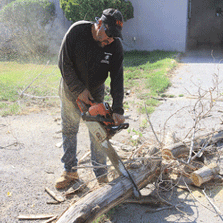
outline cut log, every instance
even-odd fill
[[[183,142],[181,142],[170,145],[163,148],[162,153],[162,157],[167,160],[179,158],[183,156],[187,156],[186,157],[189,155],[190,147],[190,140],[186,140]],[[222,140],[223,140],[223,130],[220,130],[215,132],[209,133],[195,137],[194,142],[194,148],[200,149],[200,148],[205,142],[209,142],[207,146],[218,142]]]
[[[124,201],[128,198],[133,195],[133,186],[130,180],[125,177],[121,176],[108,184],[88,194],[69,207],[62,215],[58,220],[57,223],[84,223],[82,222],[88,223],[93,222],[93,220],[105,213],[111,209]],[[145,168],[137,171],[130,171],[137,185],[140,189],[144,187],[150,183],[154,182],[159,174],[160,161],[156,161],[151,164],[151,168]]]
[[[199,187],[204,183],[209,181],[215,177],[215,176],[219,174],[220,170],[219,166],[215,163],[212,163],[211,165],[205,166],[200,169],[193,172],[190,177],[194,185],[198,186]]]
[[[174,144],[164,148],[162,151],[162,156],[163,158],[168,160],[171,159],[179,158],[181,156],[188,156],[189,154],[189,149],[190,151],[189,147],[185,146],[187,145],[183,143],[176,143]]]

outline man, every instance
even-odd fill
[[[120,11],[111,8],[103,11],[101,18],[96,18],[96,23],[85,21],[80,21],[73,24],[65,35],[59,53],[59,66],[62,76],[59,93],[61,102],[62,133],[64,154],[61,160],[64,164],[65,171],[57,181],[55,187],[62,190],[79,179],[76,168],[77,162],[76,152],[77,142],[77,136],[81,115],[75,100],[79,99],[88,105],[91,99],[100,104],[104,99],[104,83],[110,73],[111,81],[111,95],[113,99],[112,107],[113,111],[113,118],[117,126],[124,122],[123,112],[123,98],[124,94],[123,85],[123,50],[121,40],[122,36],[121,32],[123,24],[123,18]],[[90,133],[91,149],[91,155],[92,165],[97,166],[102,165],[106,165],[106,157],[104,153],[97,148],[97,144]],[[94,168],[94,172],[97,178],[99,183],[108,183],[106,168]]]

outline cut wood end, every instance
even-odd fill
[[[170,150],[166,149],[163,149],[162,152],[162,158],[168,160],[174,159],[174,158]]]
[[[197,170],[192,173],[191,172],[191,177],[190,177],[194,184],[195,185],[199,187],[204,183],[209,181],[215,177],[219,172],[220,170],[219,166],[215,163],[212,163],[207,166],[202,167],[202,168]]]
[[[203,181],[201,177],[195,173],[192,173],[190,177],[190,178],[195,186],[201,187],[200,186],[202,185]]]

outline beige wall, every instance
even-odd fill
[[[165,50],[185,52],[186,46],[187,24],[187,0],[130,0],[134,7],[134,18],[124,23],[123,32],[124,41],[123,42],[125,50],[135,50],[133,49],[142,50]]]
[[[124,49],[127,50],[149,50],[147,51],[156,50],[164,50],[179,51],[184,52],[186,44],[187,8],[187,0],[129,0],[132,2],[134,9],[134,18],[124,23],[123,32],[124,42],[123,40]],[[57,17],[50,29],[49,35],[50,45],[50,49],[51,53],[58,53],[61,42],[64,35],[68,29],[71,23],[67,21],[63,14],[62,10],[59,5],[59,0],[50,0],[55,3],[56,9]]]

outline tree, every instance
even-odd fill
[[[120,0],[60,0],[60,5],[65,14],[65,17],[69,20],[73,22],[75,22],[79,20],[89,20],[94,21],[95,17],[97,16],[101,16],[103,10],[107,8],[114,8],[120,10],[123,15],[124,19],[125,22],[129,19],[133,18],[133,7],[130,1]]]
[[[55,5],[48,0],[16,0],[4,6],[0,12],[0,21],[7,27],[11,34],[9,42],[10,42],[10,51],[5,53],[12,53],[12,52],[18,56],[22,56],[23,58],[38,57],[44,56],[48,51],[48,40],[47,33],[50,28],[50,22],[54,21],[55,13]]]

